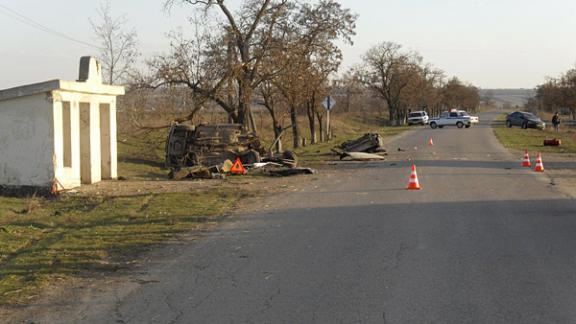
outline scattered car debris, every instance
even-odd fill
[[[287,167],[294,168],[298,167],[298,160],[297,156],[294,152],[290,151],[285,151],[279,156],[269,156],[262,158],[262,162],[270,162],[277,163],[283,165]]]
[[[212,173],[209,168],[198,166],[190,167],[182,168],[178,170],[172,170],[170,174],[170,178],[174,180],[195,179],[213,179]]]
[[[251,165],[246,165],[246,167],[251,168],[260,168],[269,166],[273,166],[282,167],[282,164],[280,164],[272,162],[261,162],[259,163],[255,163]]]
[[[233,166],[233,162],[230,160],[225,160],[222,164],[220,168],[223,173],[229,173]]]
[[[340,160],[347,161],[368,161],[381,160],[385,160],[385,157],[380,155],[368,153],[358,152],[343,152],[340,156]]]
[[[555,139],[546,139],[543,141],[543,145],[546,146],[560,146],[561,144],[561,140],[559,139],[553,138]]]
[[[281,167],[278,167],[274,168],[263,168],[263,172],[260,174],[268,176],[285,177],[299,175],[308,175],[317,174],[316,170],[309,168],[293,168]]]

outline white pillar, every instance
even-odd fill
[[[100,105],[99,101],[90,101],[90,149],[91,179],[91,183],[96,183],[101,181],[101,146],[100,123]]]

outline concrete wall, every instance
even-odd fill
[[[54,135],[53,139],[54,143],[55,169],[55,173],[60,185],[67,189],[76,187],[81,185],[80,178],[80,139],[78,134],[80,133],[79,112],[79,105],[75,102],[62,102],[55,93],[54,108],[54,116],[53,120],[54,126]],[[65,145],[64,136],[65,132],[69,133],[69,143]],[[70,161],[65,161],[64,156],[65,148],[68,152]],[[69,113],[64,114],[64,109],[69,109]],[[69,127],[67,131],[65,131],[65,127]],[[65,123],[64,117],[68,119]]]
[[[50,186],[54,177],[54,164],[53,160],[54,142],[54,132],[52,100],[45,92],[35,95],[0,101],[0,185],[15,186]]]
[[[103,179],[117,179],[116,108],[116,96],[95,95],[63,91],[53,91],[54,103],[54,129],[58,130],[54,133],[55,151],[57,169],[56,173],[59,181],[66,189],[85,184],[97,183]],[[71,128],[70,126],[72,164],[66,168],[65,153],[66,147],[65,124],[63,112],[66,106],[70,107]]]
[[[69,189],[85,184],[91,184],[106,179],[117,179],[116,96],[125,94],[123,87],[102,84],[100,65],[94,57],[82,57],[80,64],[80,82],[58,80],[54,80],[2,90],[0,90],[0,186],[28,186],[51,187],[54,182],[58,185],[58,189]]]

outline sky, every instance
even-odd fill
[[[407,50],[420,52],[426,62],[444,71],[447,76],[456,76],[462,80],[482,88],[531,88],[576,66],[576,0],[394,0],[338,0],[342,5],[358,14],[356,34],[353,45],[342,45],[344,55],[343,70],[361,62],[363,53],[380,42],[391,41],[400,44]],[[0,89],[54,79],[73,80],[77,79],[79,58],[86,55],[97,55],[99,51],[90,45],[96,43],[89,19],[96,19],[100,0],[0,0]],[[187,18],[193,12],[190,5],[177,6],[168,12],[163,9],[163,0],[110,0],[113,16],[125,14],[129,23],[138,33],[142,59],[168,52],[169,46],[166,33],[181,28],[185,31],[191,28]],[[69,38],[65,38],[30,27],[35,23]],[[25,17],[27,24],[13,18],[15,12]],[[227,0],[233,6],[242,0]],[[69,37],[82,42],[71,41]]]

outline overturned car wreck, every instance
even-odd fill
[[[244,164],[250,164],[260,162],[261,160],[260,156],[263,152],[260,141],[254,134],[243,132],[241,125],[235,124],[223,124],[190,126],[176,123],[171,126],[166,145],[166,167],[171,169],[196,166],[210,166],[222,164],[225,160],[233,160],[239,156]]]
[[[188,125],[174,123],[170,129],[166,144],[166,168],[171,170],[171,175],[177,174],[178,171],[184,168],[199,167],[213,167],[220,168],[230,161],[240,158],[242,164],[249,166],[264,162],[274,162],[286,167],[297,168],[297,157],[292,151],[286,151],[278,156],[268,154],[255,134],[243,130],[240,124],[224,124],[188,126]]]

